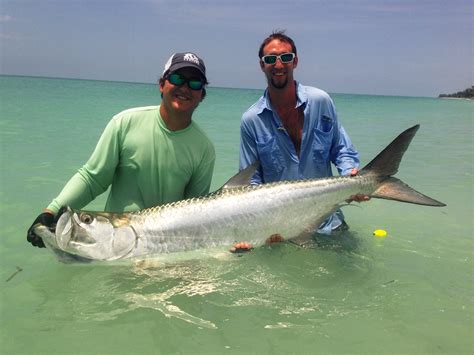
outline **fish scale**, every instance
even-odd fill
[[[46,246],[57,254],[73,256],[90,260],[110,260],[228,246],[239,241],[249,242],[257,246],[263,244],[273,233],[288,238],[297,237],[303,233],[314,231],[327,217],[354,195],[360,194],[378,198],[430,206],[444,206],[446,205],[418,192],[394,177],[404,154],[419,127],[415,125],[402,133],[395,139],[355,176],[278,182],[254,186],[243,186],[242,180],[248,180],[258,166],[256,162],[232,178],[218,191],[204,197],[185,200],[136,212],[122,213],[93,212],[74,210],[68,207],[59,217],[54,231],[42,225],[35,225],[35,233],[42,238]]]
[[[351,196],[358,193],[369,194],[376,188],[375,177],[358,177],[276,183],[235,189],[216,194],[210,198],[188,200],[130,215],[130,222],[139,237],[135,256],[151,253],[175,252],[231,245],[235,242],[244,240],[257,246],[263,244],[268,237],[277,233],[286,238],[296,237],[310,228],[315,228],[327,217],[328,211],[332,211]]]

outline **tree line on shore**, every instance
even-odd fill
[[[474,86],[471,86],[471,88],[468,88],[462,91],[460,91],[456,93],[450,94],[440,94],[439,97],[442,98],[446,98],[444,97],[451,98],[461,98],[474,99]]]

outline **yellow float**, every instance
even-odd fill
[[[379,238],[383,238],[387,236],[387,232],[386,231],[381,229],[378,229],[373,232],[373,234],[374,236]]]

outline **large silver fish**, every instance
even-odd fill
[[[320,179],[278,182],[254,186],[241,184],[255,172],[257,162],[234,177],[221,189],[204,197],[185,200],[136,212],[125,213],[89,212],[68,208],[60,215],[54,231],[38,224],[34,230],[53,251],[75,255],[89,260],[111,260],[216,247],[230,246],[237,241],[245,241],[257,246],[262,245],[270,235],[279,234],[285,238],[294,238],[316,229],[325,218],[347,202],[349,198],[357,194],[429,206],[446,206],[418,192],[394,177],[402,157],[419,127],[415,125],[401,134],[354,177],[335,177]]]

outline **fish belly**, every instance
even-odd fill
[[[340,179],[305,181],[300,183],[278,184],[274,186],[255,188],[246,188],[229,191],[211,198],[191,200],[187,203],[176,204],[139,217],[134,223],[134,228],[138,235],[138,241],[135,256],[151,253],[166,253],[216,247],[229,246],[238,241],[245,241],[257,246],[263,244],[267,238],[273,234],[279,234],[286,238],[296,237],[302,233],[312,231],[332,212],[351,195],[371,192],[374,188],[372,183],[366,179],[354,178]]]

